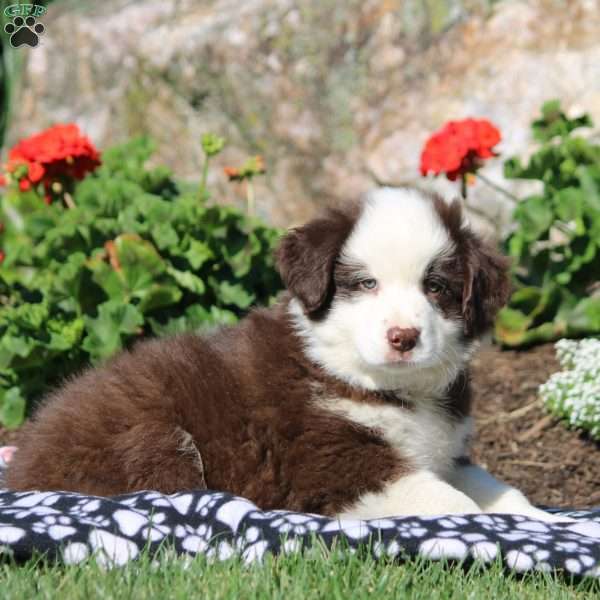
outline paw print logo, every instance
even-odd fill
[[[17,16],[10,22],[5,25],[4,32],[10,35],[10,45],[15,48],[25,45],[32,47],[36,47],[39,42],[39,37],[44,33],[45,29],[44,24],[37,22],[36,18],[30,15],[25,18]]]

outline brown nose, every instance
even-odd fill
[[[394,349],[404,352],[412,350],[416,345],[420,334],[420,330],[415,328],[407,328],[403,329],[397,326],[390,328],[387,332],[387,337],[389,342]]]

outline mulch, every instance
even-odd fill
[[[585,507],[600,506],[600,445],[578,432],[566,428],[563,424],[545,412],[537,395],[537,388],[552,373],[560,370],[552,343],[523,351],[501,351],[495,347],[482,349],[476,356],[473,363],[474,412],[476,427],[476,434],[472,457],[496,476],[518,487],[536,504],[559,507]]]
[[[473,458],[497,477],[518,487],[536,504],[558,507],[587,507],[600,506],[600,445],[575,431],[569,430],[561,423],[544,411],[537,395],[537,388],[552,373],[559,370],[553,346],[549,343],[524,351],[502,351],[495,347],[487,347],[480,350],[473,361],[474,414],[476,426],[476,434],[473,446]],[[9,444],[14,438],[15,433],[0,429],[0,444]]]

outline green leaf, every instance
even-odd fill
[[[526,331],[531,321],[531,319],[520,311],[509,308],[503,308],[500,312],[497,318],[495,326],[495,336],[497,340],[506,345],[512,346],[516,346],[523,342]]]
[[[600,165],[590,166],[586,166],[580,165],[577,171],[577,175],[584,195],[585,201],[596,213],[600,214]],[[597,217],[600,222],[600,219],[597,215]]]
[[[85,322],[83,318],[79,317],[69,321],[56,318],[49,320],[47,327],[50,334],[50,340],[47,344],[48,348],[55,351],[66,351],[76,346],[81,340],[85,330]]]
[[[22,357],[27,357],[33,348],[35,343],[32,339],[23,335],[16,336],[9,334],[4,334],[0,340],[3,349],[14,355]]]
[[[224,309],[218,307],[214,305],[210,307],[211,325],[218,325],[216,326],[225,325],[232,325],[236,323],[238,319],[234,313],[228,310]]]
[[[13,315],[14,322],[16,326],[28,331],[37,331],[48,316],[48,308],[46,304],[40,303],[34,304],[25,304],[15,308]]]
[[[167,222],[158,223],[152,227],[151,232],[152,232],[152,236],[158,248],[162,250],[172,247],[175,247],[179,241],[179,236],[171,224]]]
[[[98,316],[94,318],[86,317],[85,321],[88,334],[84,340],[82,346],[95,360],[109,357],[122,347],[123,336],[141,333],[141,327],[144,322],[143,316],[136,307],[129,304],[121,304],[114,301],[110,301],[98,306]]]
[[[145,313],[170,306],[175,305],[182,297],[182,291],[176,286],[168,283],[164,284],[154,283],[146,290],[142,294],[138,294],[140,301],[137,307],[140,312]]]
[[[168,267],[167,271],[180,286],[193,292],[196,294],[201,295],[205,292],[206,287],[202,279],[190,272],[178,270],[172,267]]]
[[[542,235],[546,234],[553,222],[554,218],[551,206],[547,199],[542,196],[531,196],[521,202],[516,208],[514,212],[515,219],[519,222],[521,234],[525,240],[532,241],[539,239]]]
[[[189,248],[184,254],[184,255],[188,260],[193,269],[197,270],[207,261],[215,256],[210,247],[205,243],[191,238]]]
[[[93,273],[93,279],[105,292],[109,298],[127,303],[133,298],[143,299],[156,291],[156,281],[162,273],[167,271],[165,263],[152,244],[134,234],[124,234],[117,237],[114,241],[114,256],[109,265],[102,256],[89,261],[88,266]],[[115,258],[118,263],[113,263]]]
[[[518,346],[527,346],[542,343],[550,342],[559,338],[565,335],[565,330],[559,325],[555,323],[544,323],[528,330],[524,333]]]
[[[165,263],[151,242],[145,240],[134,234],[123,234],[114,239],[114,243],[117,251],[117,255],[125,281],[132,292],[140,288],[147,286],[156,277],[165,271]]]
[[[510,307],[526,315],[531,315],[539,305],[543,297],[542,291],[539,287],[530,286],[524,287],[517,290],[513,293],[510,299]]]
[[[14,429],[21,425],[25,416],[26,402],[18,387],[12,387],[7,390],[0,389],[0,420],[4,426],[10,429]]]
[[[584,235],[573,240],[571,248],[573,255],[568,266],[569,273],[574,273],[587,265],[595,259],[598,250],[597,241],[590,238]]]
[[[580,218],[583,213],[585,201],[584,193],[581,189],[573,187],[568,187],[558,191],[553,197],[553,202],[557,218],[565,222],[568,222]]]
[[[100,286],[108,298],[125,302],[127,301],[129,291],[123,277],[110,265],[102,258],[96,258],[88,261],[88,268],[93,272],[92,280]]]
[[[241,284],[233,284],[227,281],[218,281],[212,276],[209,281],[212,287],[222,303],[236,306],[241,309],[246,309],[251,305],[255,298],[254,294],[249,293]]]
[[[571,334],[581,335],[582,334],[587,334],[585,335],[600,333],[600,297],[583,298],[572,311],[568,318],[568,324]]]
[[[581,127],[592,127],[592,122],[589,116],[585,114],[579,117],[572,119],[568,118],[561,108],[559,100],[549,100],[542,107],[542,117],[532,123],[532,127],[534,138],[542,142],[547,141],[556,136],[566,137],[575,129]]]

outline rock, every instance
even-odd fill
[[[342,202],[380,183],[424,183],[417,170],[421,148],[428,135],[450,118],[485,117],[497,124],[503,133],[502,156],[527,155],[533,148],[528,126],[545,100],[559,97],[568,111],[587,111],[600,122],[600,26],[598,0],[572,0],[567,20],[562,3],[547,0],[488,2],[448,0],[309,0],[299,3],[288,0],[150,0],[134,3],[124,0],[107,0],[101,3],[55,3],[44,18],[46,30],[40,47],[27,50],[18,104],[9,133],[9,143],[57,121],[76,121],[101,148],[138,133],[150,133],[160,145],[156,160],[169,164],[181,178],[198,178],[202,157],[199,141],[202,132],[212,131],[228,137],[229,144],[212,169],[210,181],[219,201],[243,202],[244,187],[227,183],[220,167],[241,162],[248,154],[264,154],[269,174],[257,182],[258,213],[281,226],[296,223],[314,214],[326,202]],[[470,191],[470,203],[498,223],[506,225],[511,203],[479,182]],[[500,159],[490,161],[483,173],[519,195],[531,188],[521,183],[503,181]],[[457,185],[440,178],[427,183],[450,195],[458,193]],[[472,220],[489,228],[476,214]]]

